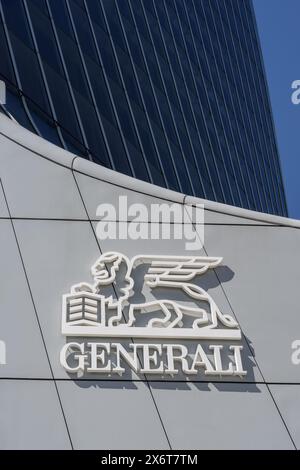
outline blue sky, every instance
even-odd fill
[[[290,218],[300,218],[300,183],[299,179],[300,169],[300,104],[296,105],[292,104],[291,97],[293,91],[290,86],[294,80],[300,80],[300,0],[253,0],[264,59],[270,94],[283,173]]]

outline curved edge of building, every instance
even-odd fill
[[[114,185],[145,194],[178,203],[191,204],[204,204],[205,210],[238,217],[279,225],[284,225],[292,227],[300,227],[300,221],[294,219],[268,214],[228,205],[187,195],[163,188],[154,185],[112,170],[73,154],[63,149],[32,133],[15,122],[3,115],[0,115],[1,123],[1,129],[0,133],[12,141],[31,151],[37,155],[48,160],[77,172]]]

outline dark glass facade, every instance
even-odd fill
[[[7,103],[4,108],[21,124],[52,142],[95,162],[146,181],[191,195],[269,213],[288,215],[270,105],[251,0],[0,0],[0,77],[7,84]]]

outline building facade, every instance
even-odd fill
[[[300,222],[277,215],[287,213],[268,96],[251,3],[247,0],[154,0],[0,0],[0,74],[6,85],[6,102],[0,106],[0,383],[0,449],[165,449],[167,454],[180,449],[300,449],[300,365],[299,264]],[[126,208],[116,218],[103,217],[103,209],[119,208],[126,198]],[[153,208],[175,217],[166,221],[152,216]],[[112,222],[113,232],[103,232],[103,218],[105,230]]]
[[[1,51],[0,78],[6,82],[7,100],[5,108],[20,124],[55,144],[96,163],[148,182],[193,196],[268,213],[287,215],[287,210],[267,88],[251,0],[168,0],[164,1],[142,0],[0,0],[0,43]]]
[[[299,264],[300,222],[289,219],[205,201],[205,241],[202,249],[188,250],[183,239],[110,239],[102,240],[97,237],[96,207],[103,201],[113,203],[126,194],[131,204],[178,204],[186,212],[192,203],[203,201],[140,181],[75,156],[37,136],[0,114],[0,354],[0,449],[103,449],[127,449],[165,449],[168,454],[180,449],[300,449],[300,392],[299,377],[300,367]],[[131,259],[136,256],[171,257],[186,256],[223,257],[223,264],[192,281],[209,293],[227,319],[235,319],[243,336],[237,340],[224,340],[224,336],[209,339],[191,338],[168,338],[169,328],[160,328],[160,338],[120,338],[111,332],[109,337],[86,337],[62,329],[62,305],[64,296],[70,294],[72,285],[92,282],[91,268],[99,257],[106,252],[119,252]],[[151,354],[162,360],[159,351],[178,344],[176,355],[189,351],[187,368],[177,360],[174,366],[164,359],[159,371],[152,371],[160,365],[152,360],[150,371],[144,372],[122,358],[117,373],[113,343],[130,351],[140,343],[152,347]],[[230,361],[235,362],[235,370],[229,371],[227,343],[244,347],[240,352],[242,367],[237,367],[233,352],[229,350]],[[198,363],[196,374],[190,374],[192,356],[200,345],[206,353]],[[90,361],[91,342],[99,345],[97,367]],[[223,371],[218,371],[212,348],[220,352]],[[74,357],[65,358],[66,346],[74,341]],[[143,300],[154,300],[149,292],[144,290]],[[137,278],[137,287],[142,284],[141,273]],[[141,226],[151,226],[147,218]],[[83,343],[84,350],[80,351],[78,343]],[[141,358],[146,357],[139,346]],[[86,365],[81,363],[86,353]]]

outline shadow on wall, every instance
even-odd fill
[[[207,392],[218,391],[224,393],[228,392],[243,393],[262,393],[255,383],[247,383],[239,382],[241,383],[223,382],[180,382],[162,381],[158,382],[153,380],[146,382],[152,389],[163,390],[178,390],[191,391],[193,387],[198,389],[200,393],[205,391]],[[100,381],[94,380],[74,380],[75,384],[82,389],[91,389],[89,388],[116,390],[136,390],[138,389],[135,382],[117,380],[113,381],[107,380]]]

